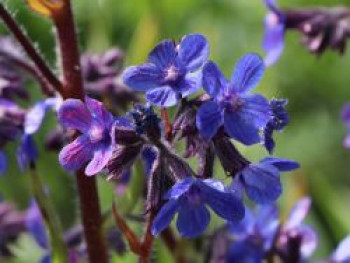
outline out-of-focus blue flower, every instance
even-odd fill
[[[267,100],[262,96],[258,94],[250,94],[249,91],[255,88],[262,77],[265,69],[262,59],[257,54],[247,54],[239,60],[232,75],[231,81],[229,83],[219,69],[213,62],[206,63],[203,69],[203,87],[213,100],[204,103],[198,110],[196,122],[197,127],[203,137],[210,140],[217,132],[219,128],[223,125],[226,133],[235,139],[246,145],[251,145],[260,142],[259,130],[265,127],[270,118],[271,114],[270,106]]]
[[[336,249],[332,254],[330,260],[330,262],[335,263],[349,263],[350,261],[350,236],[348,236],[342,240]]]
[[[279,224],[279,213],[277,207],[274,205],[268,205],[264,206],[258,206],[254,212],[247,208],[246,207],[244,219],[240,222],[235,224],[229,224],[229,230],[230,234],[235,241],[230,245],[227,256],[227,262],[240,262],[244,263],[253,262],[262,262],[265,254],[270,250],[278,230]]]
[[[40,128],[42,124],[45,117],[47,110],[55,108],[60,104],[61,100],[60,98],[50,98],[37,102],[25,115],[23,131],[22,140],[20,145],[17,150],[17,159],[19,166],[21,170],[25,170],[31,162],[35,162],[38,157],[38,152],[34,141],[32,137]]]
[[[300,251],[299,251],[301,259],[306,259],[312,255],[317,246],[318,240],[317,235],[313,228],[303,223],[310,209],[311,204],[311,200],[309,197],[305,197],[296,203],[292,209],[286,221],[281,230],[279,241],[280,245],[286,249],[286,253],[288,254],[288,243],[292,239],[300,239]],[[292,252],[295,253],[295,251]]]
[[[7,162],[5,154],[1,151],[0,152],[0,175],[4,173],[6,170],[7,166]]]
[[[69,171],[74,171],[79,169],[88,163],[84,173],[89,176],[94,175],[104,169],[109,160],[112,155],[112,139],[111,132],[113,121],[113,117],[111,113],[109,113],[99,101],[86,97],[85,103],[77,99],[69,99],[64,101],[58,112],[59,123],[66,128],[77,130],[82,133],[74,141],[63,148],[59,155],[59,160],[62,167]]]
[[[206,206],[207,205],[218,215],[224,219],[231,222],[237,222],[244,217],[244,207],[240,200],[234,195],[226,191],[224,185],[219,181],[211,179],[202,180],[191,178],[187,178],[178,182],[170,189],[166,195],[167,203],[165,203],[155,218],[152,228],[153,235],[157,235],[163,230],[168,227],[176,213],[178,213],[177,224],[177,228],[181,236],[189,238],[195,237],[203,233],[210,221],[210,214]]]
[[[123,78],[124,82],[131,88],[138,91],[146,92],[146,99],[154,105],[161,107],[167,107],[175,105],[181,97],[185,97],[198,91],[201,86],[202,74],[200,68],[206,61],[209,55],[209,45],[204,36],[197,34],[190,34],[183,37],[177,47],[174,42],[170,40],[165,40],[161,42],[153,49],[149,55],[147,63],[130,67],[125,70]]]
[[[32,235],[37,243],[41,248],[46,249],[48,248],[48,239],[42,216],[37,204],[33,199],[27,212],[26,222],[26,226],[28,230]]]
[[[257,203],[262,204],[271,203],[275,201],[281,195],[282,191],[282,186],[280,180],[280,172],[291,171],[299,167],[298,163],[290,160],[272,157],[268,157],[263,159],[258,163],[252,163],[247,165],[240,171],[236,175],[231,185],[231,190],[240,196],[242,196],[244,191],[245,191],[249,199]]]
[[[265,30],[263,42],[262,47],[266,52],[266,56],[264,60],[266,66],[270,66],[274,64],[278,60],[282,53],[284,48],[285,26],[286,17],[283,13],[277,6],[274,0],[264,0],[265,4],[269,10],[269,12],[265,18]]]
[[[343,107],[341,115],[342,119],[346,126],[347,130],[347,135],[345,139],[344,140],[344,145],[346,148],[350,148],[350,103],[348,103]]]
[[[275,142],[272,136],[274,131],[278,131],[281,132],[289,123],[289,117],[288,113],[285,108],[286,104],[287,106],[288,101],[284,99],[274,99],[270,101],[270,105],[272,110],[272,116],[270,120],[267,124],[264,130],[263,136],[263,140],[265,148],[267,149],[270,154],[272,154],[275,147]]]

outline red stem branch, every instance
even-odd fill
[[[14,36],[20,44],[28,56],[33,62],[41,73],[54,88],[61,94],[62,87],[61,83],[42,58],[37,51],[30,41],[23,32],[20,27],[11,15],[4,6],[4,5],[0,3],[0,16],[10,31]]]
[[[65,99],[70,98],[74,98],[84,100],[84,94],[82,77],[80,65],[80,59],[75,28],[70,1],[66,0],[63,7],[57,10],[53,10],[52,14],[52,18],[56,26],[59,46],[61,54],[64,80],[62,94]],[[95,177],[87,177],[84,173],[83,168],[77,172],[77,184],[80,201],[80,206],[85,239],[86,240],[89,262],[94,263],[107,263],[108,259],[107,250],[102,230],[102,218],[100,208],[96,181]]]

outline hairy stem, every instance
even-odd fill
[[[65,99],[70,98],[74,98],[84,100],[84,94],[82,77],[80,65],[80,57],[78,48],[77,39],[70,1],[66,0],[62,9],[56,10],[51,14],[56,27],[59,46],[60,49],[63,72],[64,82],[62,94]],[[90,263],[107,263],[108,259],[107,250],[102,230],[102,218],[100,208],[96,181],[95,177],[88,177],[84,174],[84,170],[80,169],[76,175],[77,183],[83,227],[84,227],[84,234],[87,246],[87,252]]]
[[[26,36],[23,32],[20,27],[11,15],[4,6],[4,5],[0,3],[0,16],[9,30],[17,40],[24,50],[28,56],[33,62],[36,66],[44,78],[60,93],[62,92],[62,87],[61,83],[42,58],[37,51],[31,42]]]
[[[35,164],[31,162],[30,167],[30,181],[34,197],[37,203],[44,220],[49,232],[51,246],[52,256],[52,263],[63,263],[68,262],[68,255],[66,247],[63,238],[63,234],[60,222],[58,217],[52,204],[47,196],[44,191],[44,187],[40,178],[37,172]]]

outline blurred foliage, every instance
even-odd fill
[[[295,33],[289,33],[287,37],[286,49],[276,66],[268,69],[258,91],[270,97],[285,97],[289,99],[290,125],[283,134],[277,134],[277,156],[294,159],[301,163],[302,168],[294,173],[283,175],[284,194],[280,202],[284,216],[296,200],[304,195],[311,195],[313,200],[313,209],[310,221],[320,233],[320,246],[317,257],[325,256],[332,250],[338,241],[350,232],[349,190],[350,186],[349,167],[350,154],[342,145],[345,129],[339,117],[339,112],[343,104],[350,99],[349,85],[350,79],[349,71],[350,51],[341,57],[334,53],[329,52],[317,58],[307,53],[303,46],[299,45],[300,37]],[[112,46],[118,46],[125,50],[127,55],[126,64],[138,63],[145,60],[150,49],[160,40],[164,38],[178,39],[186,33],[197,32],[204,34],[211,44],[211,59],[216,61],[229,77],[236,60],[246,52],[256,52],[262,55],[261,42],[263,31],[262,23],[266,10],[261,1],[231,0],[132,0],[125,1],[105,0],[92,1],[73,0],[81,46],[83,51],[98,52]],[[72,226],[76,217],[76,197],[73,177],[64,173],[57,163],[57,156],[44,150],[41,145],[40,152],[39,171],[50,191],[51,196],[62,218],[65,227]],[[51,64],[55,67],[55,41],[50,22],[28,11],[22,0],[12,0],[7,3],[31,38]],[[23,209],[28,203],[29,194],[26,175],[22,175],[15,164],[14,148],[8,147],[11,164],[6,176],[0,178],[0,193],[6,198],[14,201]],[[350,5],[350,0],[293,0],[287,1],[279,0],[281,6],[294,8],[318,5],[330,6],[339,5]],[[123,211],[131,211],[135,202],[135,193],[141,193],[139,180],[134,175],[132,186],[127,194],[117,201]],[[100,183],[102,205],[104,212],[108,210],[113,199],[113,189],[102,179]],[[51,115],[47,120],[47,124],[36,137],[38,144],[43,141],[47,132],[54,126],[55,118]],[[251,159],[257,160],[267,153],[259,146],[244,150]],[[167,251],[157,242],[155,256],[159,262],[169,262]],[[135,262],[134,256],[128,254],[122,257],[123,262]],[[29,86],[33,91],[33,98],[39,97],[35,87]],[[23,244],[28,237],[23,237],[17,247],[28,246]],[[121,258],[116,257],[114,262],[120,262]]]

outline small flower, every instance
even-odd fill
[[[280,180],[280,172],[291,171],[298,168],[299,164],[295,162],[290,160],[272,157],[267,157],[262,160],[258,163],[252,163],[246,166],[242,170],[238,172],[231,185],[231,189],[237,194],[241,196],[243,195],[243,191],[245,191],[249,199],[259,204],[265,204],[274,202],[282,193],[282,186]]]
[[[268,151],[271,155],[272,154],[275,147],[275,142],[272,136],[274,131],[278,131],[281,132],[289,123],[289,117],[288,113],[285,108],[286,104],[287,106],[288,101],[284,99],[274,99],[270,101],[270,106],[272,110],[272,116],[270,120],[267,124],[264,130],[263,135],[263,142],[265,147]]]
[[[4,62],[0,59],[0,98],[10,99],[12,100],[16,97],[18,97],[22,99],[27,99],[29,98],[29,94],[27,92],[23,87],[24,81],[22,77],[12,65]],[[1,45],[1,41],[0,39],[0,43]]]
[[[178,213],[177,226],[179,232],[181,236],[189,238],[195,237],[203,233],[210,221],[210,214],[206,207],[208,204],[215,213],[224,219],[229,221],[236,222],[240,220],[244,217],[244,208],[240,200],[236,198],[233,194],[226,192],[222,183],[216,180],[209,179],[203,180],[190,178],[186,178],[178,182],[170,189],[166,195],[167,203],[161,208],[154,221],[152,229],[153,235],[157,235],[170,224],[175,214]]]
[[[342,240],[336,249],[332,254],[330,260],[330,262],[335,263],[346,263],[350,262],[350,236],[348,236]]]
[[[343,108],[341,115],[342,119],[346,126],[347,130],[347,135],[345,139],[344,140],[344,145],[346,148],[350,148],[350,103],[347,103]]]
[[[146,92],[146,99],[152,104],[161,107],[167,107],[175,105],[181,97],[186,97],[198,91],[201,86],[201,72],[200,68],[207,59],[209,55],[209,45],[204,37],[199,34],[190,34],[183,37],[178,46],[171,40],[165,40],[161,42],[153,49],[149,55],[147,63],[127,68],[123,77],[124,83],[134,90]]]
[[[282,53],[284,48],[285,26],[286,19],[285,15],[277,6],[274,0],[264,0],[265,4],[269,10],[269,12],[265,18],[265,30],[263,43],[262,45],[267,54],[264,60],[266,66],[271,66],[278,60]]]
[[[240,59],[236,65],[230,82],[227,81],[216,65],[212,62],[206,63],[203,69],[203,85],[205,90],[213,99],[212,101],[204,102],[198,111],[196,120],[197,126],[202,136],[207,139],[211,139],[217,132],[219,128],[223,125],[225,131],[228,135],[246,145],[251,145],[260,142],[259,130],[265,127],[270,118],[271,113],[269,103],[263,96],[256,94],[249,94],[250,90],[254,89],[262,77],[265,69],[264,63],[258,55],[254,54],[248,54]]]
[[[295,256],[295,253],[299,253],[300,258],[305,259],[312,255],[317,246],[317,235],[313,228],[303,223],[310,209],[311,203],[311,198],[305,197],[296,203],[292,209],[286,221],[281,230],[279,241],[280,246],[286,251],[286,256]],[[295,241],[299,247],[297,247],[298,251],[294,251],[296,247],[292,246],[289,246],[289,243]],[[289,251],[292,247],[293,251]]]
[[[74,141],[63,148],[59,155],[60,164],[67,170],[72,171],[77,170],[84,166],[87,162],[88,164],[85,170],[86,175],[90,176],[98,173],[105,167],[112,155],[112,140],[111,131],[113,122],[113,118],[112,114],[105,110],[102,104],[96,100],[86,97],[86,103],[76,99],[69,99],[64,101],[58,112],[58,117],[62,126],[69,129],[75,129],[82,133]]]
[[[28,111],[25,115],[22,139],[21,143],[17,151],[17,160],[20,168],[23,172],[27,168],[29,164],[35,162],[38,157],[38,152],[34,141],[32,137],[40,128],[42,124],[48,110],[54,108],[58,107],[61,102],[61,98],[49,98],[38,102],[31,108]]]
[[[230,234],[234,240],[228,251],[227,258],[227,262],[262,262],[265,255],[271,248],[279,227],[279,213],[277,207],[274,205],[268,205],[264,206],[260,206],[256,207],[255,211],[251,211],[250,209],[246,208],[245,218],[237,224],[229,224],[229,228]]]

